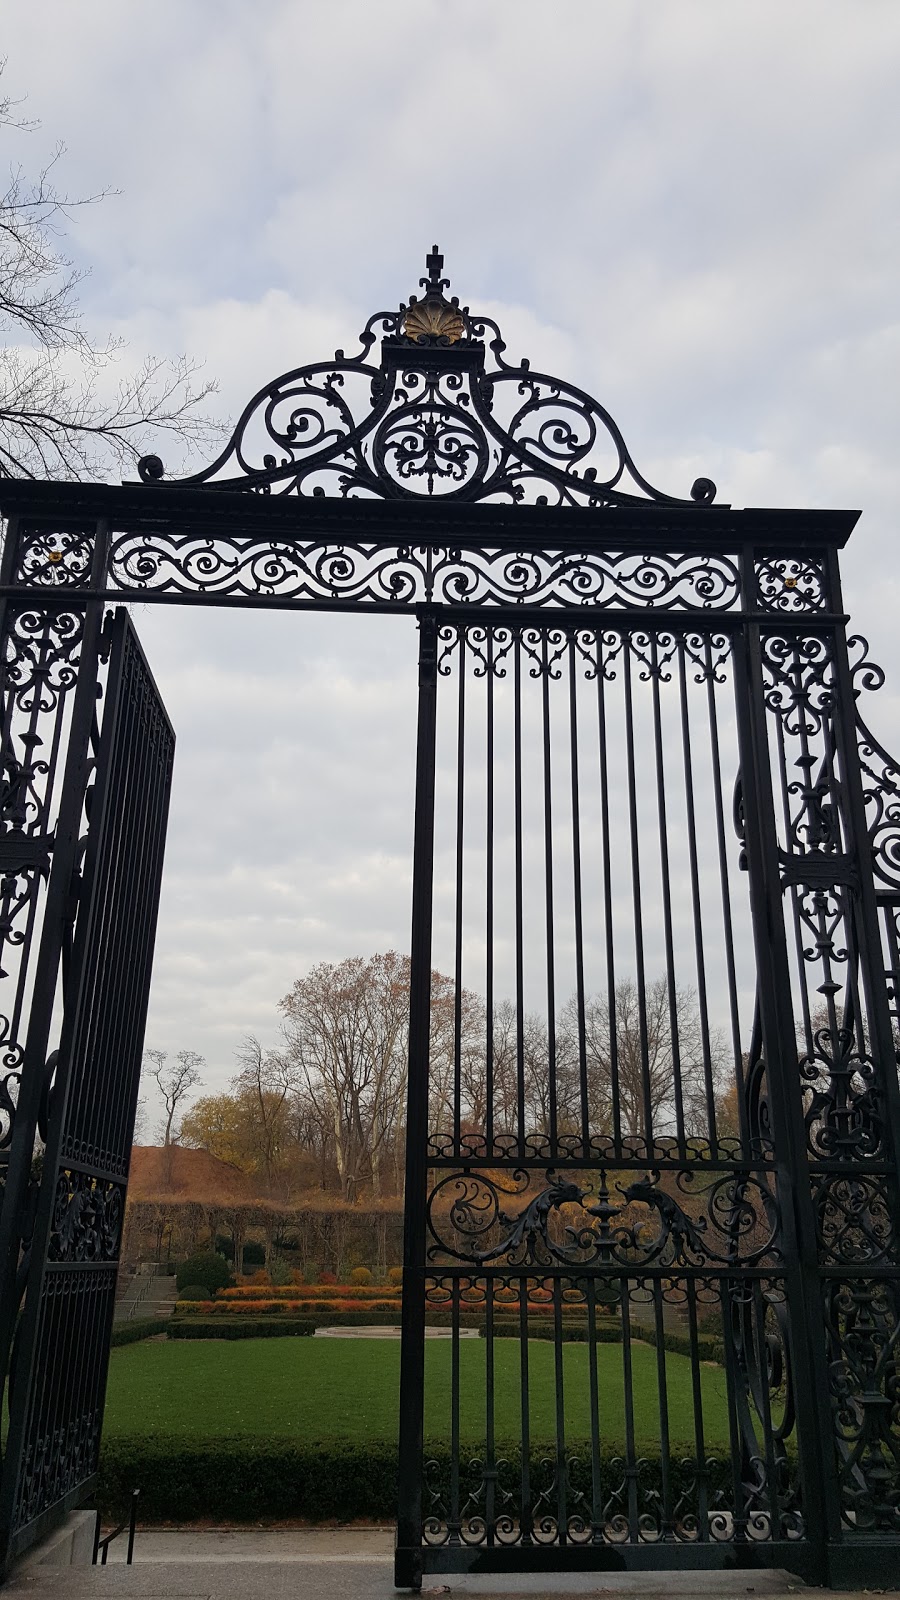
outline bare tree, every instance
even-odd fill
[[[338,964],[320,963],[296,983],[280,1003],[288,1061],[295,1067],[312,1101],[328,1108],[338,1174],[345,1200],[356,1200],[364,1174],[369,1173],[375,1194],[380,1193],[383,1158],[402,1111],[409,1000],[409,959],[392,951],[368,959],[350,958]]]
[[[178,1135],[176,1120],[178,1109],[192,1088],[201,1083],[200,1068],[205,1065],[204,1056],[186,1049],[178,1052],[173,1063],[169,1064],[168,1052],[156,1049],[147,1049],[144,1058],[151,1063],[149,1074],[155,1082],[162,1098],[165,1110],[165,1120],[161,1128],[164,1146],[169,1146]]]
[[[111,383],[109,368],[123,354],[123,341],[111,338],[99,342],[88,332],[78,307],[77,291],[85,275],[60,248],[60,239],[73,211],[106,198],[106,191],[76,199],[57,189],[53,175],[65,152],[60,143],[35,178],[27,178],[20,167],[11,166],[7,188],[0,195],[0,402],[0,476],[37,477],[102,477],[113,467],[131,467],[161,431],[189,445],[212,444],[223,430],[200,409],[216,385],[198,379],[199,366],[184,356],[169,360],[149,356],[135,371]],[[36,125],[17,116],[16,103],[8,96],[0,98],[0,128],[32,132]]]
[[[249,1124],[248,1131],[260,1165],[265,1174],[267,1188],[271,1192],[288,1132],[289,1112],[288,1098],[293,1085],[293,1075],[288,1056],[273,1050],[265,1050],[256,1036],[248,1034],[235,1054],[240,1070],[232,1081],[232,1088],[244,1097]]]
[[[598,1133],[611,1133],[616,1100],[623,1132],[632,1136],[644,1136],[650,1122],[656,1132],[671,1132],[681,1116],[686,1134],[705,1138],[709,1133],[708,1086],[714,1098],[721,1085],[723,1045],[718,1033],[705,1027],[692,988],[671,988],[662,975],[640,987],[633,978],[623,978],[616,984],[612,1006],[607,995],[592,995],[585,1004],[584,1025],[585,1060],[591,1130]],[[581,1065],[578,1010],[573,997],[563,1012],[557,1032],[567,1040],[569,1100],[577,1103],[577,1082]]]

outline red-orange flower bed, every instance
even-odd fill
[[[358,1313],[361,1309],[358,1301],[348,1298],[321,1301],[273,1299],[258,1299],[250,1301],[227,1301],[219,1299],[212,1301],[178,1301],[179,1313],[262,1316],[297,1313],[308,1315],[312,1313]],[[400,1317],[400,1303],[396,1300],[367,1302],[365,1309],[374,1312],[390,1312]]]
[[[368,1300],[399,1299],[400,1291],[393,1284],[381,1287],[368,1285],[352,1285],[304,1285],[272,1286],[254,1285],[223,1289],[217,1293],[216,1299],[229,1301],[286,1299],[292,1301],[330,1299],[363,1299]]]

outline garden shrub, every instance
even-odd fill
[[[368,1286],[373,1284],[373,1274],[366,1266],[360,1266],[353,1269],[350,1274],[350,1283],[357,1286]]]
[[[210,1297],[209,1290],[205,1285],[199,1284],[188,1284],[179,1292],[179,1299],[182,1301],[208,1301]]]
[[[273,1261],[270,1270],[270,1277],[273,1287],[284,1287],[290,1285],[292,1281],[292,1273],[290,1268],[284,1260],[279,1258]]]
[[[210,1296],[219,1289],[227,1287],[232,1281],[229,1265],[222,1255],[212,1252],[190,1256],[176,1271],[176,1284],[179,1295],[185,1287],[192,1285],[203,1285]]]
[[[388,1271],[387,1276],[388,1282],[399,1288],[402,1286],[403,1276],[403,1268],[399,1266],[392,1266]]]
[[[319,1282],[324,1285],[336,1285],[338,1280],[336,1274],[332,1271],[324,1268],[319,1275]]]

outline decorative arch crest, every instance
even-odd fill
[[[369,318],[354,357],[337,350],[333,358],[290,370],[261,389],[246,406],[225,449],[209,466],[179,483],[253,492],[341,498],[419,499],[605,507],[653,503],[669,507],[710,505],[717,487],[708,477],[695,480],[689,500],[672,497],[655,488],[637,469],[615,420],[599,402],[572,384],[505,359],[506,346],[496,322],[447,297],[450,281],[442,275],[443,257],[435,245],[419,283],[425,294]],[[165,475],[159,456],[145,456],[138,464],[141,480],[158,483]],[[380,363],[368,359],[380,335]]]

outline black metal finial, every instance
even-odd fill
[[[441,276],[444,260],[443,256],[439,250],[439,246],[435,243],[431,253],[426,256],[426,268],[428,276],[420,278],[419,284],[431,294],[441,296],[442,290],[450,287],[450,280]]]

